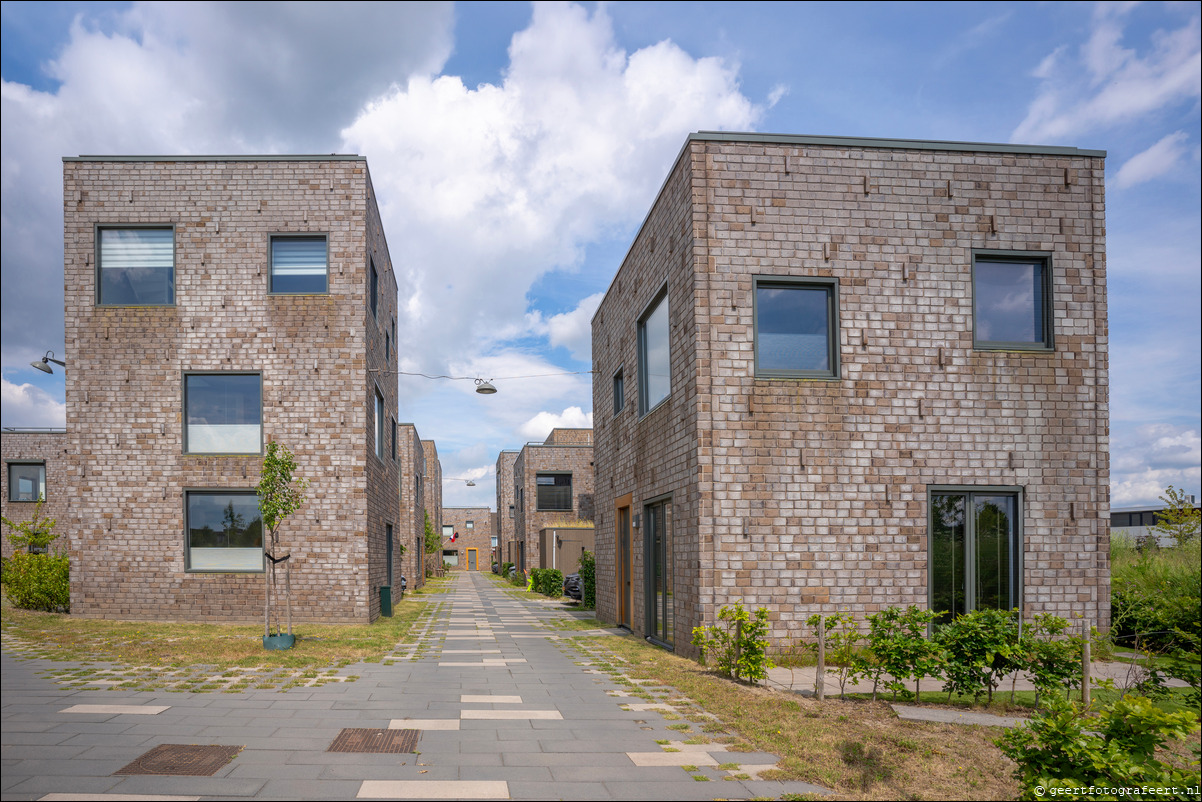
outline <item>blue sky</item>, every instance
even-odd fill
[[[63,382],[26,367],[49,348],[71,359],[63,341],[61,156],[108,153],[360,153],[368,158],[401,291],[402,370],[495,378],[498,395],[476,396],[470,383],[400,377],[401,416],[438,444],[445,475],[478,482],[447,481],[447,505],[493,505],[496,453],[543,437],[551,426],[591,423],[589,356],[590,317],[689,131],[723,130],[1061,145],[1106,150],[1111,383],[1112,504],[1151,503],[1169,483],[1197,494],[1201,483],[1200,325],[1200,16],[1198,3],[489,3],[337,4],[5,2],[2,7],[2,328],[3,426],[50,426],[64,423]]]

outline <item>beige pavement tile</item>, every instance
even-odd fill
[[[363,782],[357,795],[361,799],[506,799],[510,798],[507,781],[392,781],[370,780]]]

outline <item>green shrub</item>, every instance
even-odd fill
[[[508,569],[514,565],[510,562],[505,562],[501,564],[500,572],[500,576],[504,578],[508,577]]]
[[[1081,687],[1082,640],[1067,636],[1068,621],[1052,614],[1037,614],[1029,625],[1024,627],[1018,643],[1018,654],[1013,662],[1031,675],[1031,680],[1036,690],[1036,706],[1045,697],[1062,688],[1068,693],[1071,689]]]
[[[719,621],[725,622],[725,627],[713,626],[693,628],[691,643],[702,650],[702,663],[709,654],[716,659],[715,665],[721,673],[736,679],[744,679],[754,682],[767,678],[767,669],[775,666],[767,656],[768,639],[767,634],[768,609],[759,607],[751,614],[743,608],[740,600],[733,606],[723,606],[719,613]]]
[[[52,554],[33,554],[23,551],[15,551],[8,560],[4,580],[5,594],[13,605],[25,609],[50,612],[70,612],[69,562],[66,555]]]
[[[526,587],[527,583],[527,577],[525,573],[519,570],[520,571],[515,571],[513,577],[509,579],[511,584],[517,587]]]
[[[944,664],[945,654],[941,646],[928,637],[928,628],[938,615],[935,611],[923,610],[911,604],[906,610],[891,607],[869,616],[868,644],[873,659],[859,659],[855,674],[871,678],[874,682],[873,697],[875,701],[878,686],[883,679],[896,700],[899,691],[905,698],[910,695],[904,684],[907,679],[914,679],[916,698],[922,678],[941,675]]]
[[[1143,648],[1166,652],[1179,648],[1189,648],[1189,638],[1183,639],[1175,633],[1179,630],[1196,639],[1202,636],[1199,610],[1202,605],[1202,543],[1196,538],[1181,545],[1157,549],[1138,550],[1128,540],[1114,539],[1111,552],[1112,568],[1111,614],[1115,640],[1121,646]]]
[[[857,675],[864,675],[866,668],[864,660],[860,654],[860,647],[865,637],[855,616],[849,613],[838,613],[824,618],[821,614],[814,614],[807,619],[807,624],[816,629],[822,624],[825,647],[825,662],[836,667],[826,669],[836,675],[839,683],[841,697],[845,695],[846,684]]]
[[[582,596],[581,605],[582,609],[596,609],[596,568],[595,553],[586,550],[581,555],[578,572],[581,580],[581,590]]]
[[[972,695],[976,701],[985,694],[992,703],[994,691],[1004,675],[1020,667],[1021,653],[1018,644],[1017,615],[1005,610],[980,609],[957,617],[951,622],[938,628],[935,639],[945,650],[947,657],[944,669],[944,689],[950,697],[952,693]]]
[[[1156,752],[1171,739],[1183,739],[1199,729],[1196,714],[1184,711],[1165,713],[1144,698],[1128,696],[1101,710],[1097,717],[1086,717],[1074,703],[1049,695],[1044,710],[1024,727],[1007,732],[996,742],[1002,751],[1017,764],[1014,775],[1022,785],[1021,799],[1044,799],[1051,795],[1072,799],[1098,798],[1089,794],[1097,787],[1112,788],[1154,786],[1161,788],[1179,788],[1178,794],[1157,795],[1156,798],[1188,799],[1188,787],[1198,788],[1200,779],[1196,760],[1189,769],[1160,761]]]
[[[539,591],[544,595],[554,598],[562,597],[563,585],[563,573],[557,569],[545,569],[543,573],[542,589]]]

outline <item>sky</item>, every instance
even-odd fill
[[[1061,145],[1106,151],[1112,507],[1155,503],[1168,484],[1202,496],[1200,209],[1202,65],[1199,3],[412,3],[157,3],[3,2],[0,37],[2,426],[64,426],[63,371],[50,377],[27,366],[49,349],[64,359],[61,157],[85,154],[212,154],[355,153],[367,157],[400,290],[399,340],[402,371],[493,379],[497,395],[477,395],[473,383],[399,376],[400,417],[438,444],[447,506],[494,506],[497,454],[544,438],[553,426],[591,426],[590,319],[689,132],[708,130]]]

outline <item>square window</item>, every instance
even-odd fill
[[[186,522],[187,568],[191,571],[242,572],[259,572],[263,570],[263,528],[257,493],[251,491],[192,491],[186,493]]]
[[[323,236],[273,236],[271,242],[270,292],[282,294],[325,294],[328,290],[328,262],[327,239]]]
[[[639,366],[639,415],[644,415],[668,397],[671,390],[668,307],[666,286],[640,319],[638,326]]]
[[[792,280],[775,277],[760,276],[755,278],[754,300],[755,342],[755,373],[756,377],[811,378],[839,378],[839,354],[838,285],[836,280],[816,278]]]
[[[515,517],[515,505],[511,504],[508,507],[509,518],[512,519]]]
[[[200,454],[258,454],[262,452],[262,403],[261,376],[257,374],[187,374],[184,378],[185,453]]]
[[[614,414],[616,415],[620,413],[624,407],[624,378],[623,369],[620,368],[614,375],[613,380],[613,396]]]
[[[174,229],[170,227],[136,227],[132,228],[101,228],[97,230],[97,303],[105,305],[147,306],[174,304]]]
[[[13,502],[35,502],[45,498],[45,463],[8,463],[8,484],[9,488],[8,501]]]
[[[952,617],[977,609],[1010,610],[1021,605],[1021,495],[1017,490],[984,488],[967,490],[932,488],[930,493],[929,566],[930,608],[940,613],[939,622],[950,621]]]
[[[972,292],[973,296],[973,326],[974,348],[986,350],[1047,350],[1053,348],[1051,304],[1051,276],[1050,257],[1045,254],[1015,254],[991,252],[974,252],[973,257]]]
[[[573,510],[572,501],[572,474],[536,474],[536,488],[537,492],[536,507],[537,511],[569,511]]]
[[[467,520],[465,523],[465,529],[470,530],[474,529],[474,520]]]

